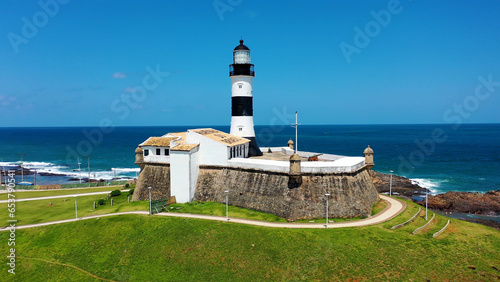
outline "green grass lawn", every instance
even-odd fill
[[[436,239],[432,239],[432,232],[444,225],[447,218],[437,215],[435,225],[425,232],[414,235],[409,234],[422,224],[422,216],[402,229],[390,230],[392,226],[405,221],[415,214],[418,208],[414,203],[407,202],[407,210],[388,222],[373,226],[335,229],[278,229],[204,220],[135,215],[127,215],[80,221],[58,225],[16,231],[16,276],[9,276],[6,263],[0,264],[0,270],[7,279],[21,281],[41,281],[52,280],[75,281],[98,281],[94,276],[117,281],[207,281],[320,280],[324,281],[339,280],[412,281],[436,280],[471,281],[492,281],[500,278],[500,232],[488,227],[454,219],[449,228]],[[0,232],[0,242],[6,242],[10,233]],[[3,254],[7,253],[7,243],[1,245]]]
[[[95,188],[83,188],[85,189],[79,188],[68,189],[54,190],[34,190],[22,191],[18,190],[12,194],[17,198],[15,199],[33,198],[50,196],[54,196],[74,194],[86,193],[106,191],[111,191],[117,189],[123,189],[123,186],[110,186]],[[8,199],[8,193],[0,193],[0,200],[4,200]]]
[[[75,197],[61,198],[42,200],[20,202],[16,202],[16,209],[15,214],[18,221],[17,225],[22,225],[52,221],[72,218],[76,218],[75,207]],[[79,196],[77,199],[78,213],[79,217],[127,211],[145,210],[146,212],[149,208],[149,203],[144,201],[140,202],[132,202],[128,203],[127,198],[127,192],[123,192],[121,196],[113,197],[114,205],[110,207],[110,200],[104,201],[106,205],[98,206],[94,211],[93,206],[93,202],[102,198],[106,200],[106,195]],[[0,210],[5,212],[0,212],[0,222],[4,222],[0,226],[6,226],[8,217],[7,202],[0,205]]]
[[[203,202],[195,201],[191,203],[181,204],[175,204],[171,205],[167,208],[167,212],[189,213],[196,214],[210,215],[219,216],[226,216],[226,208],[225,204],[214,202]],[[230,217],[237,218],[251,219],[255,220],[275,222],[288,222],[284,219],[274,215],[234,206],[229,206],[228,208]]]
[[[187,213],[209,215],[222,216],[226,216],[226,208],[225,204],[214,202],[203,202],[195,201],[191,203],[181,204],[174,204],[168,207],[167,212]],[[273,222],[287,222],[287,220],[274,215],[261,212],[233,206],[229,206],[228,208],[229,218],[239,218]],[[375,203],[372,210],[372,216],[382,211],[387,205],[386,201],[380,200]],[[317,218],[315,219],[305,219],[294,221],[298,223],[324,223],[326,219],[324,218]],[[332,218],[328,221],[337,222],[341,222],[359,220],[364,218],[361,217],[354,218]]]

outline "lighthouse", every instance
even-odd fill
[[[232,113],[230,134],[245,138],[251,140],[249,150],[249,156],[260,156],[262,153],[256,141],[253,118],[253,79],[255,75],[254,66],[251,62],[250,49],[244,45],[244,41],[240,39],[240,44],[233,49],[233,64],[230,65],[230,70],[229,74],[232,84]]]

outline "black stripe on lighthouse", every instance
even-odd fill
[[[232,116],[253,116],[253,97],[232,97]]]

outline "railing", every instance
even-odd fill
[[[97,182],[69,184],[64,184],[42,185],[16,185],[15,188],[17,190],[50,190],[57,189],[80,188],[98,187],[113,186],[118,186],[126,184],[130,182],[125,180],[126,181],[117,181],[101,182]],[[6,190],[5,185],[0,186],[0,190]]]
[[[421,211],[421,207],[419,207],[419,209],[417,213],[411,218],[407,221],[403,223],[393,226],[391,229],[396,229],[401,227],[415,220],[418,215],[419,215]]]
[[[431,219],[424,225],[416,229],[411,233],[414,234],[415,234],[424,228],[428,225],[433,221],[435,217],[435,213],[434,213]]]
[[[449,225],[451,221],[452,220],[448,220],[447,224],[440,230],[437,232],[433,234],[433,238],[437,237],[439,235],[444,231],[446,230],[446,229]]]
[[[238,75],[242,75],[255,76],[254,65],[252,64],[232,64],[231,63],[229,72],[230,76]]]
[[[165,198],[157,200],[152,200],[151,203],[151,212],[152,214],[159,213],[166,209],[167,203],[167,199]]]

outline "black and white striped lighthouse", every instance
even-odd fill
[[[232,113],[230,134],[246,138],[251,140],[249,152],[249,156],[260,156],[262,153],[257,143],[255,136],[253,117],[253,79],[255,75],[254,66],[251,62],[250,49],[243,44],[244,40],[240,40],[240,44],[236,46],[233,52],[233,64],[230,65],[230,76],[232,83]]]

